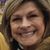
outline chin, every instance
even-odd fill
[[[18,43],[20,43],[24,46],[32,46],[33,44],[33,46],[39,43],[38,41],[34,41],[34,42],[30,40],[31,41],[23,41]]]

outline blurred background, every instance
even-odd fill
[[[4,6],[6,2],[7,1],[9,0],[0,0],[0,25],[1,23],[2,18],[4,7]]]
[[[1,33],[2,29],[1,23],[3,14],[4,8],[5,3],[9,0],[0,0],[0,31]]]

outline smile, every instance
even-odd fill
[[[37,29],[36,29],[32,31],[24,31],[17,34],[23,37],[31,37],[36,33]]]

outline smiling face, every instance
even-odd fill
[[[28,3],[25,3],[18,8],[18,10],[16,10],[16,13],[15,11],[11,17],[10,21],[11,33],[13,38],[20,43],[25,46],[33,45],[37,43],[38,41],[39,43],[44,33],[45,26],[44,25],[44,17],[40,10],[37,8],[35,4],[31,2],[26,2]]]

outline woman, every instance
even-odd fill
[[[41,46],[40,45],[45,38],[48,37],[48,36],[50,33],[49,31],[50,27],[48,27],[49,25],[49,18],[50,20],[49,13],[50,12],[49,5],[47,5],[49,4],[45,5],[47,2],[44,0],[45,1],[39,0],[10,0],[6,3],[5,8],[5,9],[2,22],[3,30],[3,32],[7,40],[8,43],[9,41],[11,50],[20,50],[18,49],[23,50],[21,49],[26,50],[35,50],[39,47],[37,46]],[[44,4],[42,3],[46,3]]]

